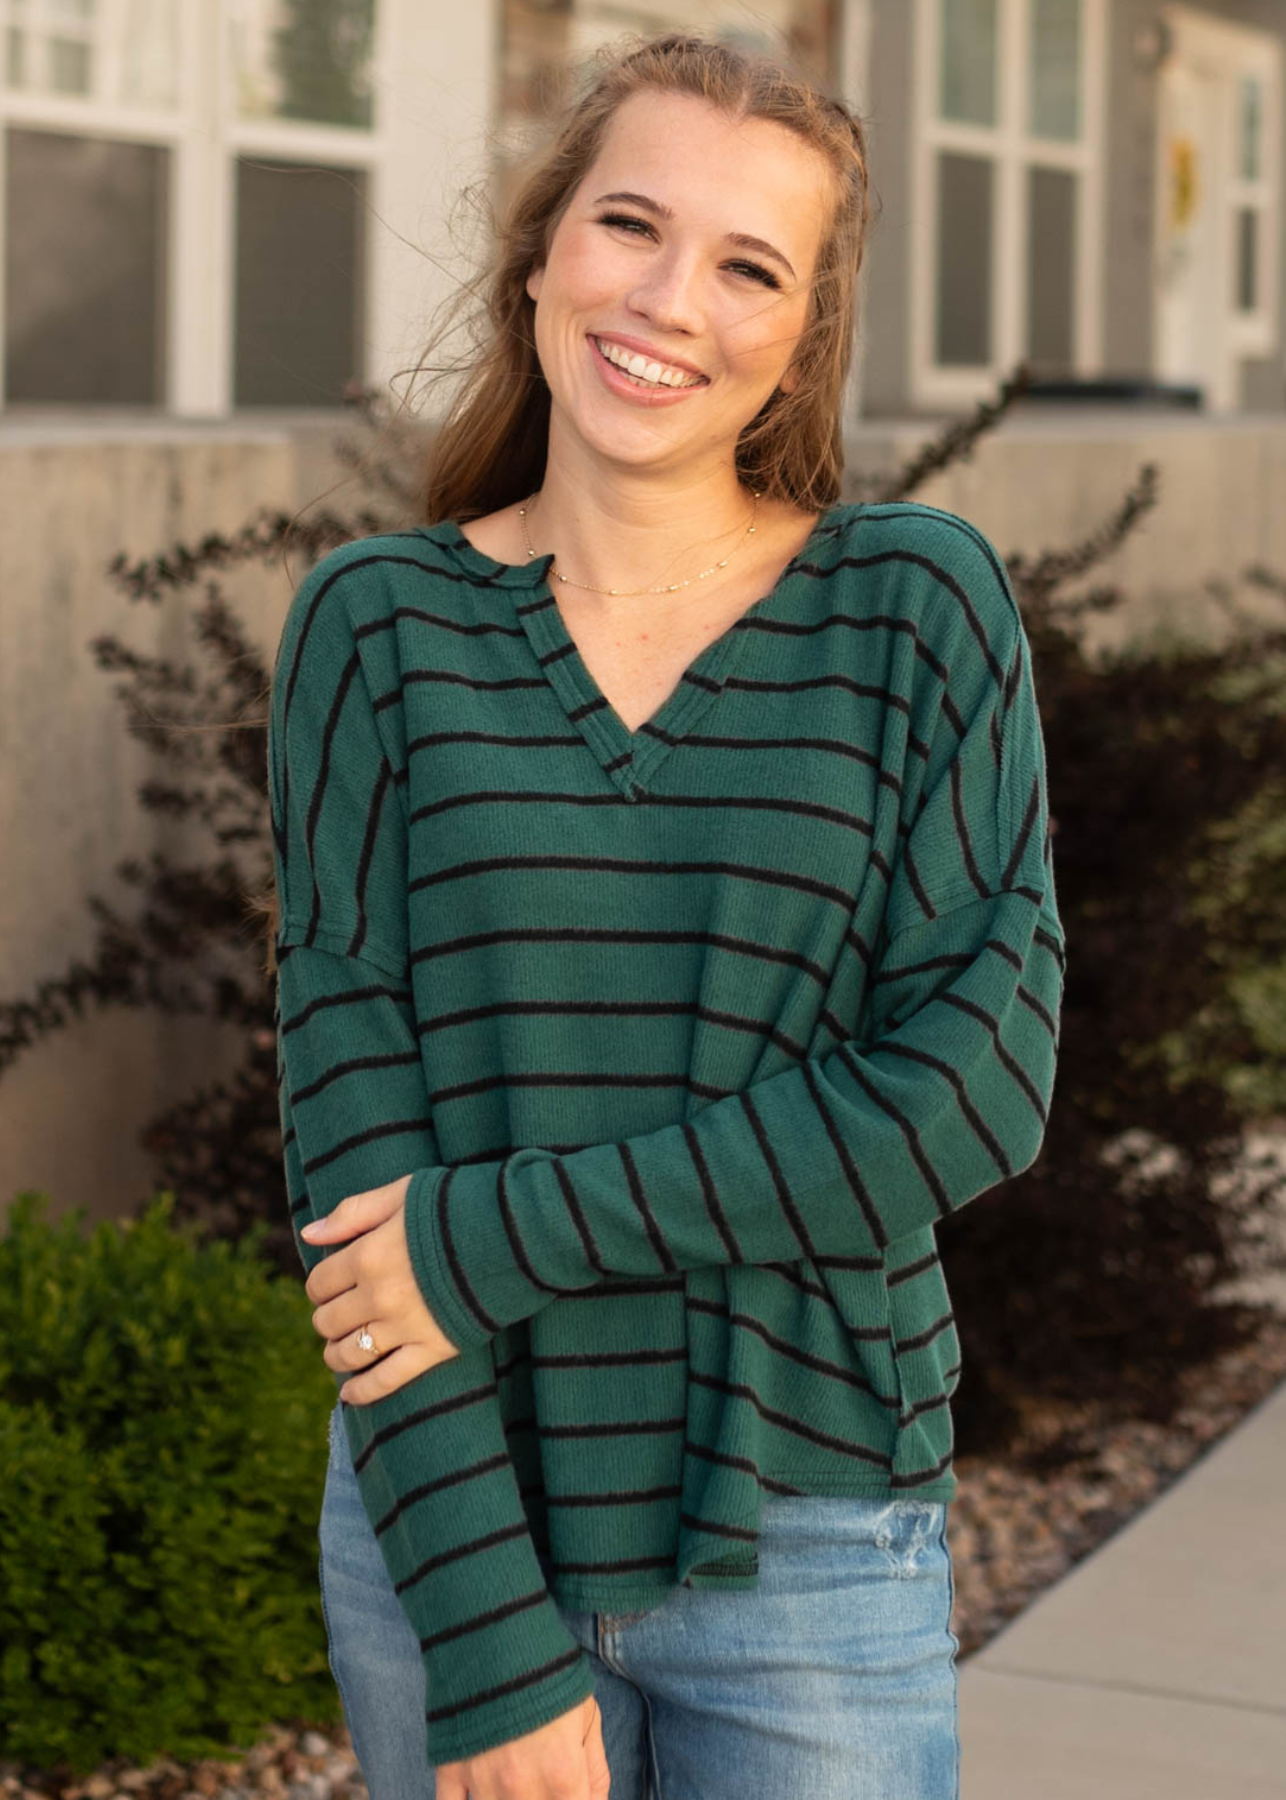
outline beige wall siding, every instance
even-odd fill
[[[6,1000],[31,997],[39,983],[92,953],[96,929],[84,901],[91,891],[132,917],[139,898],[114,872],[124,858],[207,856],[202,840],[139,806],[136,789],[162,771],[157,758],[126,732],[117,676],[99,670],[88,644],[111,633],[142,653],[187,662],[193,649],[186,616],[193,596],[156,605],[128,600],[103,571],[117,551],[139,560],[216,530],[230,536],[263,505],[291,510],[340,474],[315,454],[315,426],[299,453],[288,429],[139,423],[126,429],[76,422],[15,422],[0,423],[0,833],[7,879],[0,886],[0,991]],[[205,1023],[111,1009],[57,1031],[0,1076],[0,1205],[23,1187],[46,1187],[59,1211],[84,1202],[93,1217],[113,1216],[150,1192],[155,1165],[136,1143],[138,1130],[166,1105],[236,1063],[235,1038]],[[286,570],[253,567],[227,575],[224,588],[265,656],[272,656],[291,590]]]

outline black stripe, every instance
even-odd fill
[[[1033,781],[1027,805],[1011,857],[1002,877],[1002,886],[1008,887],[1014,880],[1021,865],[1028,841],[1039,816],[1041,801],[1039,777],[1035,777]]]
[[[419,1053],[413,1050],[405,1053],[385,1053],[353,1059],[334,1065],[306,1086],[290,1090],[289,1098],[292,1109],[304,1101],[313,1097],[337,1079],[355,1072],[400,1066],[420,1065]]]
[[[549,853],[496,856],[455,863],[410,881],[407,892],[411,894],[476,875],[509,870],[564,869],[598,875],[617,873],[633,878],[644,875],[664,877],[674,874],[709,874],[750,881],[812,895],[843,907],[846,915],[852,910],[853,895],[844,889],[791,872],[723,861],[655,861],[649,858],[619,858],[604,856],[568,856]],[[869,864],[887,874],[887,864],[873,852]]]
[[[577,1663],[582,1655],[579,1645],[574,1645],[571,1650],[549,1661],[528,1674],[517,1676],[474,1695],[455,1706],[426,1710],[426,1723],[431,1724],[453,1718],[475,1707],[528,1688]],[[526,1524],[520,1529],[525,1532]]]
[[[971,1100],[964,1080],[951,1063],[911,1046],[890,1041],[883,1046],[885,1053],[895,1055],[932,1069],[942,1075],[954,1092],[962,1114],[997,1165],[1003,1179],[1009,1178],[1014,1172],[998,1140]]]
[[[800,565],[797,572],[807,576],[827,578],[847,567],[861,571],[890,562],[906,563],[922,569],[956,599],[977,642],[998,690],[1004,690],[1005,675],[991,648],[986,632],[970,599],[954,577],[931,558],[909,549],[896,549],[865,557],[844,556],[825,571],[816,564]]]
[[[449,1193],[458,1165],[450,1165],[438,1186],[435,1201],[440,1236],[449,1271],[457,1293],[484,1331],[494,1336],[501,1328],[499,1323],[484,1309],[466,1278],[456,1250],[449,1222]]]
[[[303,1167],[306,1176],[314,1174],[337,1159],[366,1144],[410,1132],[429,1133],[432,1129],[431,1121],[426,1118],[412,1120],[384,1122],[342,1140],[331,1149],[304,1162]]]
[[[869,1462],[885,1470],[891,1470],[892,1460],[887,1454],[813,1427],[796,1417],[767,1406],[749,1385],[710,1376],[694,1368],[689,1372],[692,1384],[718,1392],[726,1397],[745,1400],[766,1421],[817,1447],[836,1451],[857,1460]]]
[[[384,797],[388,790],[392,772],[387,760],[381,756],[380,772],[368,808],[363,844],[356,877],[356,901],[358,921],[347,953],[354,956],[360,955],[367,936],[366,888],[379,830]]]
[[[409,991],[376,983],[351,991],[320,996],[309,1002],[303,1010],[282,1022],[281,1027],[283,1034],[301,1027],[317,1013],[328,1007],[358,1004],[373,998],[386,997],[399,1004],[410,1005],[413,997]]]
[[[824,804],[777,796],[658,794],[646,792],[642,802],[652,807],[670,809],[747,810],[826,820],[871,838],[875,830],[866,816]],[[563,804],[584,808],[627,808],[633,804],[618,790],[590,793],[519,789],[489,789],[458,792],[421,806],[407,817],[410,826],[459,808],[481,805]],[[878,760],[871,752],[843,747],[852,759],[878,770]],[[903,783],[894,775],[883,771],[877,784],[901,796]],[[818,740],[786,740],[789,748],[817,747]]]

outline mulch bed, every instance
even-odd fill
[[[1026,1476],[1002,1465],[960,1455],[954,1465],[961,1487],[949,1510],[948,1532],[955,1582],[954,1630],[960,1641],[961,1664],[1038,1596],[1141,1511],[1286,1379],[1286,1315],[1267,1311],[1253,1340],[1186,1376],[1184,1401],[1168,1426],[1126,1422],[1095,1430],[1092,1419],[1068,1409],[1046,1420],[1051,1435],[1075,1423],[1087,1453],[1054,1475]],[[61,1782],[51,1773],[0,1760],[0,1794],[7,1800],[257,1800],[365,1800],[366,1792],[346,1728],[276,1726],[242,1759],[181,1764],[165,1758],[145,1768],[116,1761],[78,1782]]]

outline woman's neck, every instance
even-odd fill
[[[725,467],[700,480],[686,480],[680,487],[658,479],[632,480],[617,472],[580,483],[555,466],[551,458],[539,496],[525,518],[531,543],[539,554],[556,553],[555,570],[580,586],[575,591],[617,589],[618,595],[690,580],[742,548],[755,512],[752,493]]]

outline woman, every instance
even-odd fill
[[[959,1788],[947,1517],[958,1346],[933,1235],[937,1219],[1035,1160],[1052,1090],[1064,954],[1050,859],[1043,749],[1027,644],[1000,559],[965,521],[927,507],[840,505],[840,417],[868,208],[863,130],[845,109],[779,66],[691,36],[665,36],[608,63],[514,203],[490,286],[490,343],[434,449],[423,527],[342,545],[305,577],[286,620],[274,678],[270,745],[285,1171],[316,1327],[340,1385],[321,1526],[321,1579],[331,1658],[372,1800],[559,1795],[716,1800],[733,1793],[948,1800]]]

